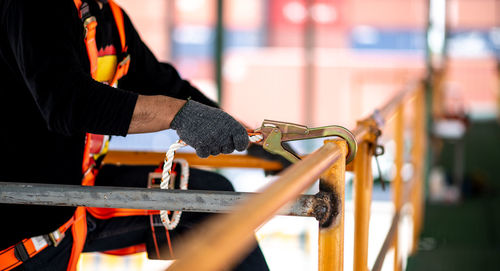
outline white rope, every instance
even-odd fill
[[[259,142],[263,140],[263,135],[260,133],[255,133],[250,135],[249,134],[249,138],[250,142],[255,143]]]
[[[174,159],[175,151],[187,145],[183,141],[179,140],[171,145],[168,150],[164,161],[162,176],[160,186],[161,189],[169,189],[171,176],[171,170]],[[170,219],[169,216],[170,211],[166,210],[161,210],[160,215],[163,225],[169,230],[173,230],[179,223],[182,212],[180,211],[174,211]],[[186,190],[188,185],[189,171],[188,165],[186,161],[182,159],[181,167],[182,171],[181,174],[181,178],[180,189]],[[175,161],[181,161],[180,159]],[[173,184],[175,181],[173,179]]]
[[[181,140],[178,140],[170,146],[166,154],[164,162],[162,176],[160,186],[161,189],[169,189],[170,185],[171,171],[174,160],[175,151],[181,148],[186,146],[187,144]],[[168,230],[173,230],[179,223],[182,211],[174,211],[171,218],[169,218],[169,210],[161,210],[160,215],[162,222]],[[177,159],[174,161],[181,163],[181,167],[182,171],[180,181],[181,179],[180,188],[182,190],[187,190],[188,184],[189,173],[189,169],[187,161],[181,159]],[[263,140],[263,135],[259,133],[250,133],[249,136],[249,141],[253,143],[259,142]]]

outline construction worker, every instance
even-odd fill
[[[1,78],[0,97],[1,139],[3,156],[0,173],[1,181],[85,185],[146,186],[147,174],[153,168],[112,166],[100,168],[99,161],[107,139],[104,135],[123,136],[129,134],[174,129],[182,140],[194,148],[200,157],[245,150],[249,142],[245,128],[238,122],[186,81],[182,79],[171,65],[159,62],[141,40],[127,15],[112,1],[80,0],[38,1],[16,0],[2,0],[0,4],[0,70]],[[158,214],[148,213],[140,215],[124,212],[103,213],[82,207],[46,207],[30,205],[1,205],[0,270],[75,270],[79,254],[86,251],[115,251],[133,247],[139,251],[141,244],[151,258],[174,258],[175,250],[161,249],[169,242],[204,219],[205,215],[185,212],[178,227],[171,231],[159,228]],[[190,189],[233,190],[231,184],[219,174],[191,169],[189,183]],[[268,270],[265,260],[258,245],[235,270]]]

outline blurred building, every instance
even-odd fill
[[[396,93],[408,80],[426,77],[426,32],[429,0],[230,0],[223,1],[224,43],[222,71],[222,107],[252,127],[258,127],[264,118],[317,126],[337,124],[352,128],[356,121],[364,117]],[[443,47],[448,51],[445,91],[447,111],[464,111],[474,119],[493,118],[497,113],[497,102],[500,85],[496,68],[500,57],[500,2],[496,0],[432,0],[447,11],[447,20],[442,22],[447,31],[447,43],[430,35],[430,46]],[[217,27],[217,0],[117,0],[128,13],[145,41],[160,60],[173,63],[183,76],[211,97],[217,99],[219,90],[215,76],[217,67],[215,59]],[[305,234],[310,226],[304,225],[301,232],[281,233],[279,238],[286,239],[294,246],[311,252],[309,235]],[[121,143],[127,148],[143,148],[139,140]],[[167,146],[162,140],[148,140],[163,150]],[[379,211],[380,217],[390,218],[386,211]],[[265,233],[269,235],[277,234],[273,228]],[[275,245],[269,240],[260,240],[270,246]],[[297,235],[306,240],[297,244]]]

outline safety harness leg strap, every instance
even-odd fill
[[[85,244],[87,232],[87,228],[86,213],[85,207],[78,207],[74,214],[75,222],[72,227],[73,244],[70,259],[67,268],[68,271],[72,271],[76,270],[77,265],[79,257],[83,250]]]
[[[36,255],[44,249],[50,246],[57,246],[61,242],[64,237],[65,233],[75,222],[75,216],[74,216],[60,227],[54,231],[48,234],[44,235],[37,236],[27,239],[25,239],[18,243],[4,250],[0,251],[0,271],[5,271],[10,270],[20,265],[24,262]]]

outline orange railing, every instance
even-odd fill
[[[393,139],[395,147],[393,164],[395,171],[391,184],[393,198],[394,214],[391,225],[381,249],[371,270],[380,270],[389,249],[394,248],[394,270],[402,270],[402,257],[399,245],[400,232],[398,232],[399,222],[410,210],[413,220],[413,243],[415,248],[422,225],[424,189],[424,162],[426,153],[427,137],[425,118],[426,110],[425,85],[422,80],[408,84],[383,106],[368,117],[359,121],[352,131],[358,145],[356,156],[352,163],[346,166],[346,157],[348,153],[348,144],[342,139],[333,139],[325,140],[323,146],[283,171],[279,178],[259,193],[252,194],[234,208],[230,214],[216,215],[182,239],[181,243],[175,244],[177,260],[172,263],[168,270],[226,270],[232,267],[252,244],[255,230],[270,219],[289,203],[298,197],[319,179],[320,196],[323,204],[313,211],[319,220],[318,253],[318,270],[343,270],[344,262],[345,172],[349,170],[354,171],[354,263],[353,270],[368,270],[368,250],[371,198],[373,189],[372,158],[378,148],[381,136]],[[224,155],[207,159],[200,159],[193,155],[179,153],[177,157],[182,157],[190,161],[191,165],[218,167],[250,167],[274,170],[281,168],[280,164],[246,156]],[[111,151],[104,163],[139,164],[156,164],[163,159],[163,154],[155,153],[123,152]],[[412,165],[412,175],[403,174],[403,168]],[[38,204],[35,199],[24,204]]]
[[[232,213],[222,216],[216,216],[177,244],[178,258],[167,270],[223,270],[231,267],[251,245],[255,230],[271,218],[289,202],[297,197],[320,178],[320,191],[331,194],[330,207],[335,209],[334,215],[324,225],[319,225],[318,264],[319,270],[343,270],[344,260],[344,224],[345,180],[347,144],[342,140],[326,140],[323,146],[283,172],[278,179],[261,192],[235,207]],[[424,160],[426,145],[425,104],[425,90],[423,82],[419,81],[408,84],[383,106],[369,117],[359,121],[357,125],[352,131],[358,143],[358,150],[355,160],[346,167],[354,172],[354,263],[353,270],[368,270],[368,247],[371,198],[373,182],[371,161],[380,136],[393,138],[395,145],[395,156],[394,160],[395,172],[391,187],[393,196],[394,214],[391,225],[381,249],[371,270],[380,270],[389,249],[394,248],[394,270],[401,270],[401,254],[398,245],[398,225],[403,213],[403,206],[407,204],[411,205],[413,224],[413,245],[417,242],[422,223],[423,208]],[[217,167],[225,167],[232,157],[227,158],[208,159],[197,163]],[[409,163],[413,166],[413,174],[409,180],[403,180],[402,166]],[[270,163],[260,164],[256,161],[250,167],[276,168],[280,166]],[[111,157],[118,155],[115,159],[120,160],[123,154],[111,153]],[[405,121],[408,116],[412,116],[412,121]],[[410,151],[404,149],[411,146]]]

